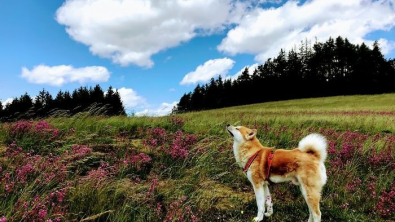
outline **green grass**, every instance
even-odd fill
[[[263,145],[289,149],[296,146],[302,137],[312,132],[321,132],[332,142],[335,153],[330,154],[326,163],[328,174],[328,181],[324,189],[321,209],[323,214],[323,221],[395,221],[394,208],[387,216],[379,212],[395,203],[395,197],[389,197],[384,202],[379,199],[394,190],[395,120],[395,93],[369,96],[345,96],[273,102],[182,114],[172,117],[92,117],[86,114],[68,118],[52,118],[45,120],[61,131],[59,137],[44,140],[38,134],[28,133],[16,138],[9,134],[9,125],[5,124],[0,125],[0,165],[3,169],[0,173],[0,195],[6,193],[4,178],[6,172],[15,172],[17,162],[5,154],[5,148],[15,140],[26,152],[31,149],[45,157],[51,154],[60,156],[64,164],[69,157],[64,152],[70,152],[73,144],[86,145],[92,148],[92,152],[74,161],[67,162],[67,173],[65,181],[53,181],[48,185],[37,186],[39,174],[30,175],[27,183],[18,185],[20,189],[0,200],[0,219],[3,214],[10,221],[20,221],[23,213],[14,206],[18,200],[29,201],[36,195],[43,197],[69,183],[65,201],[60,204],[66,213],[60,217],[62,221],[82,220],[101,221],[161,221],[179,218],[186,221],[192,221],[191,214],[199,217],[201,221],[249,221],[256,216],[256,204],[251,185],[235,163],[232,150],[232,138],[224,131],[225,124],[243,125],[258,129],[258,137]],[[284,183],[270,186],[274,204],[274,215],[264,221],[305,221],[308,217],[308,210],[298,187]],[[169,148],[174,142],[173,136],[179,129],[185,134],[195,134],[198,141],[188,148],[189,154],[187,159],[174,159],[160,147],[150,148],[142,143],[151,139],[153,133],[149,130],[157,127],[166,129],[166,139],[164,147]],[[129,166],[125,168],[120,160],[140,153],[148,154],[153,160],[139,170]],[[99,182],[88,177],[88,172],[96,170],[105,162],[118,167],[114,173],[103,177],[103,181]],[[377,164],[372,164],[373,156],[382,154],[390,160],[379,159]],[[55,218],[54,209],[50,207],[46,219]],[[347,151],[346,147],[351,147],[352,151]],[[373,197],[372,191],[377,192]],[[156,211],[160,203],[160,210]]]

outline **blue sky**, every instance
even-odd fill
[[[236,76],[245,66],[256,67],[268,58],[276,55],[281,48],[289,49],[305,38],[325,41],[330,36],[344,36],[354,43],[379,41],[387,58],[395,58],[395,9],[392,1],[335,0],[331,1],[319,0],[304,1],[258,0],[243,1],[229,0],[171,0],[167,1],[141,0],[120,1],[116,0],[41,1],[1,0],[0,5],[0,98],[3,102],[10,98],[17,97],[26,92],[34,97],[43,87],[54,95],[60,90],[72,90],[81,86],[93,86],[99,83],[105,90],[111,85],[119,90],[129,112],[133,111],[142,114],[162,115],[168,112],[184,93],[192,90],[199,83],[204,83],[212,77],[223,76]]]

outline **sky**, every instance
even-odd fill
[[[325,41],[330,37],[344,36],[355,44],[365,43],[371,45],[377,39],[386,58],[395,58],[395,0],[320,0],[298,1],[266,0],[64,0],[43,1],[39,0],[1,0],[0,5],[0,100],[5,103],[25,93],[35,97],[43,88],[55,96],[59,90],[73,90],[82,86],[90,87],[99,84],[106,91],[109,86],[118,89],[127,112],[139,115],[163,115],[168,114],[184,93],[192,91],[197,85],[207,83],[212,77],[236,78],[246,66],[251,70],[263,63],[269,58],[277,55],[281,48],[288,50],[296,46],[304,39]]]

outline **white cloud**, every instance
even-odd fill
[[[218,47],[219,51],[232,55],[243,53],[248,53],[256,55],[255,60],[263,63],[268,58],[277,55],[280,48],[289,49],[306,38],[314,40],[316,36],[320,41],[324,41],[330,36],[336,36],[340,35],[348,38],[351,42],[360,44],[364,41],[371,46],[372,42],[365,39],[367,34],[377,30],[389,30],[395,26],[395,13],[394,0],[310,0],[303,3],[299,1],[289,1],[279,7],[261,8],[267,4],[280,4],[282,0],[172,0],[161,1],[154,0],[68,0],[57,10],[56,20],[61,24],[66,26],[66,31],[74,40],[87,45],[93,54],[110,59],[115,63],[125,66],[132,64],[148,68],[153,66],[152,55],[164,50],[174,47],[186,42],[199,35],[210,35],[216,32],[225,30],[234,23],[235,27],[231,29]],[[395,48],[395,42],[384,39],[379,39],[384,53],[388,53]],[[172,57],[168,57],[164,61],[168,61]]]
[[[153,67],[151,56],[163,50],[180,45],[181,43],[186,42],[198,35],[204,35],[211,34],[224,29],[227,25],[240,19],[245,10],[246,4],[240,3],[233,0],[173,0],[169,1],[157,0],[68,0],[57,10],[56,17],[57,22],[66,26],[66,31],[74,40],[87,45],[92,53],[105,58],[109,58],[114,62],[123,66],[133,64],[144,67]]]
[[[194,84],[198,82],[206,82],[212,78],[214,78],[221,75],[222,76],[226,76],[229,70],[233,68],[235,61],[232,60],[228,58],[224,58],[220,59],[217,59],[209,60],[202,65],[198,66],[195,71],[186,74],[180,83],[181,85]]]
[[[339,36],[346,37],[352,42],[358,44],[365,42],[370,45],[373,43],[364,39],[367,34],[379,30],[389,30],[395,26],[395,9],[393,0],[325,0],[311,0],[302,4],[298,1],[289,1],[280,7],[267,9],[259,8],[252,9],[248,14],[241,19],[236,27],[230,30],[225,38],[218,47],[219,51],[232,55],[243,53],[248,53],[256,55],[255,60],[262,63],[268,58],[278,55],[280,48],[290,49],[305,39],[314,40],[316,36],[320,42],[327,40],[330,36],[335,37]],[[384,53],[387,53],[395,47],[393,42],[383,39],[379,40]]]
[[[3,108],[5,108],[7,104],[11,103],[13,100],[13,98],[7,98],[6,100],[2,101],[1,100]]]
[[[130,88],[127,88],[123,87],[119,89],[118,90],[118,91],[126,111],[129,112],[133,111],[136,108],[143,108],[147,106],[146,99],[137,94],[137,92]],[[115,87],[114,89],[113,87],[113,91],[116,91]]]
[[[283,2],[283,0],[251,0],[254,1],[260,4],[279,4]]]
[[[105,67],[99,66],[92,66],[79,68],[75,68],[69,65],[49,66],[43,65],[39,65],[30,70],[24,66],[22,69],[21,77],[25,79],[29,82],[39,84],[46,84],[56,86],[61,86],[66,83],[75,82],[83,83],[88,82],[106,82],[110,77],[110,73]]]
[[[239,76],[241,75],[244,70],[244,69],[248,67],[249,75],[252,75],[255,70],[259,65],[260,64],[256,63],[255,64],[248,66],[246,66],[243,68],[238,72],[235,75],[231,76],[227,76],[226,79],[236,80],[238,77]]]
[[[394,48],[395,50],[395,41],[389,41],[386,39],[380,38],[378,41],[379,44],[382,52],[384,54],[386,54],[390,53]],[[370,43],[372,42],[370,41],[369,41]]]
[[[162,103],[160,107],[157,109],[151,109],[149,108],[150,106],[147,102],[145,98],[141,96],[134,90],[130,88],[129,88],[121,87],[123,88],[119,88],[118,91],[126,111],[126,113],[131,113],[135,111],[136,109],[138,110],[145,109],[143,110],[135,113],[136,116],[162,116],[170,114],[174,106],[176,106],[178,102],[176,101],[172,103]],[[114,93],[117,89],[113,88]]]
[[[140,112],[138,112],[137,111],[136,116],[162,116],[169,115],[171,112],[174,106],[176,106],[178,102],[176,101],[172,102],[174,103],[162,103],[160,107],[157,109],[146,109]]]

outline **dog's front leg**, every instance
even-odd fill
[[[254,218],[254,221],[261,221],[263,220],[263,216],[265,212],[265,196],[264,189],[261,183],[256,183],[252,182],[256,198],[257,205],[258,211],[257,217]]]
[[[265,204],[267,207],[267,211],[264,215],[267,217],[270,217],[273,213],[273,205],[272,200],[268,186],[267,181],[264,185],[265,200]]]
[[[258,207],[258,214],[254,219],[254,221],[262,221],[263,219],[263,215],[265,212],[265,191],[263,188],[263,186],[262,181],[257,178],[254,179],[252,176],[251,172],[249,172],[248,171],[247,176],[252,185],[254,189],[257,207]]]

